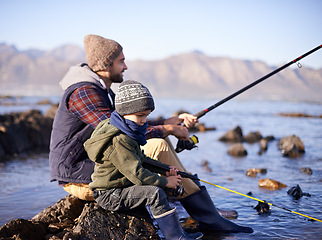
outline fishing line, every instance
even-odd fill
[[[252,197],[224,187],[218,185],[213,183],[208,182],[204,180],[200,179],[195,175],[190,174],[182,171],[177,171],[177,174],[184,178],[188,178],[192,180],[196,180],[217,187],[231,192],[248,198],[276,207],[287,211],[316,221],[322,222],[322,220],[303,214],[286,208],[278,206],[274,204],[267,202],[263,200]],[[168,171],[170,170],[170,166],[168,165],[152,159],[146,158],[143,163],[143,167],[146,164],[157,168],[163,171]]]
[[[316,221],[322,222],[322,220],[306,215],[302,214],[303,213],[296,212],[292,210],[282,207],[276,205],[259,199],[249,196],[227,188],[211,183],[204,180],[199,179],[199,181],[206,183],[210,185],[212,185],[219,188],[232,192],[236,194],[238,194],[251,199],[264,203],[267,203],[269,205],[285,210],[295,214],[297,214]]]

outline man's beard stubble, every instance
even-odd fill
[[[123,78],[122,73],[120,74],[114,74],[110,76],[110,80],[114,83],[122,83],[123,82]]]

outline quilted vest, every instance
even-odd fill
[[[72,85],[66,89],[63,95],[54,120],[51,136],[49,159],[50,172],[51,176],[51,181],[56,181],[79,183],[91,183],[91,175],[94,170],[94,162],[89,159],[83,145],[86,140],[90,137],[94,129],[89,125],[88,125],[83,122],[68,110],[68,102],[71,95],[77,88],[83,85],[92,85],[105,100],[106,104],[110,109],[114,109],[110,101],[106,91],[95,84],[90,82],[81,82]],[[110,90],[113,100],[115,96],[113,92]]]

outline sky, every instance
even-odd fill
[[[262,61],[272,66],[280,66],[291,61],[312,49],[322,44],[322,0],[195,0],[162,0],[157,1],[149,0],[55,0],[0,0],[0,42],[15,46],[20,50],[26,50],[32,48],[43,50],[50,50],[65,44],[75,44],[83,48],[83,37],[88,34],[95,34],[116,40],[123,46],[125,57],[129,60],[156,60],[179,54],[198,50],[209,56],[216,57],[228,57],[240,59]],[[316,69],[322,68],[322,48],[300,61],[301,65]]]

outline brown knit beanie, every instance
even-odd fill
[[[107,39],[97,35],[93,35],[89,34],[91,35],[86,35],[84,39],[84,48],[87,62],[90,68],[95,72],[107,69],[119,55],[123,49],[121,45],[115,41],[110,39]]]

